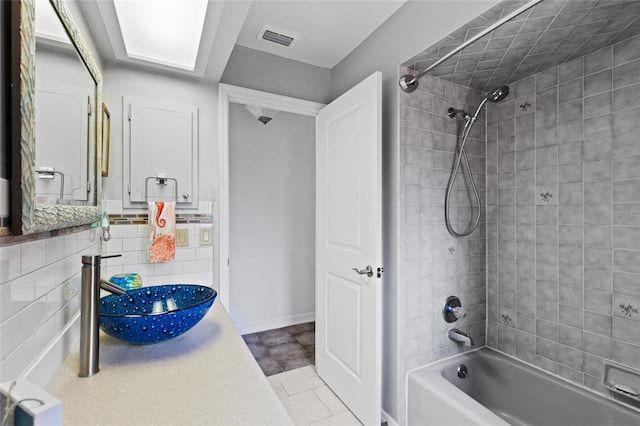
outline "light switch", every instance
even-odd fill
[[[180,229],[176,229],[176,246],[179,247],[188,247],[189,245],[189,238],[188,229],[184,228]]]
[[[203,246],[207,246],[211,245],[211,228],[204,227],[200,229],[200,245]]]

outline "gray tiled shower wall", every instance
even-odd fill
[[[460,239],[451,237],[445,229],[443,203],[457,142],[457,134],[465,121],[461,118],[453,119],[448,117],[447,110],[451,107],[469,111],[481,102],[482,96],[480,92],[427,75],[420,81],[420,90],[410,94],[401,94],[400,201],[400,254],[401,280],[399,299],[400,324],[399,387],[404,393],[405,373],[410,369],[453,354],[464,349],[447,338],[447,329],[457,327],[464,331],[470,331],[477,345],[485,345],[486,305],[486,273],[485,208],[481,210],[481,223],[471,236]],[[466,148],[484,206],[485,192],[485,120],[483,114],[474,128]],[[451,203],[455,229],[463,231],[477,210],[471,207],[475,200],[463,180],[469,176],[460,175],[457,180]],[[449,295],[459,295],[468,310],[468,316],[454,324],[446,324],[442,317],[442,305]]]
[[[640,369],[640,37],[635,37],[511,84],[512,95],[498,105],[487,105],[487,227],[488,345],[602,393],[606,393],[600,385],[604,360],[611,360]]]

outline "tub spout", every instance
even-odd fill
[[[470,347],[474,346],[474,341],[470,334],[454,328],[448,330],[448,337],[455,342],[459,343],[463,343],[466,347]]]

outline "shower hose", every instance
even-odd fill
[[[445,221],[448,232],[455,237],[464,237],[470,235],[477,227],[480,221],[481,209],[481,203],[479,194],[473,178],[473,176],[465,149],[465,145],[472,127],[477,117],[480,107],[472,117],[465,117],[466,121],[462,131],[462,139],[454,167],[447,186],[445,197]],[[469,172],[470,183],[476,199],[478,207],[477,214],[473,222],[468,229],[462,232],[458,232],[452,227],[450,216],[450,201],[455,182],[462,162],[464,162],[464,166]]]

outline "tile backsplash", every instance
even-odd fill
[[[123,209],[121,200],[105,200],[105,207],[109,213],[111,224],[111,240],[103,244],[103,254],[121,254],[121,257],[106,259],[103,264],[102,275],[107,278],[120,273],[138,273],[142,278],[144,284],[156,284],[171,279],[216,286],[213,274],[215,266],[214,250],[217,249],[217,230],[212,216],[213,202],[200,202],[197,210],[176,208],[176,229],[186,229],[188,234],[188,244],[183,247],[176,247],[175,259],[167,262],[151,263],[148,255],[149,239],[148,209]],[[200,245],[200,233],[202,229],[207,229],[211,242],[207,245]]]
[[[40,356],[70,322],[79,309],[81,257],[85,253],[99,253],[99,236],[94,228],[51,238],[29,241],[0,247],[0,383],[15,378]],[[54,353],[60,363],[76,342],[62,338]],[[58,367],[54,366],[50,371],[43,372],[42,383],[45,383]]]
[[[136,224],[118,225],[111,225],[111,240],[103,245],[104,255],[121,254],[121,257],[105,259],[102,272],[103,276],[108,278],[115,274],[128,273],[137,273],[142,277],[144,286],[146,278],[170,275],[178,275],[182,278],[187,274],[200,274],[205,273],[209,276],[208,281],[200,284],[211,285],[213,278],[213,250],[211,245],[200,245],[200,229],[205,228],[209,230],[212,241],[214,239],[212,223],[183,224],[178,223],[175,229],[188,229],[189,243],[187,247],[176,247],[175,259],[171,261],[158,263],[151,263],[148,256],[149,234],[149,226]]]
[[[640,199],[640,37],[635,37],[521,80],[512,85],[512,96],[498,105],[489,105],[487,120],[487,184],[488,344],[498,349],[604,394],[609,394],[600,384],[604,360],[611,360],[640,369]]]

